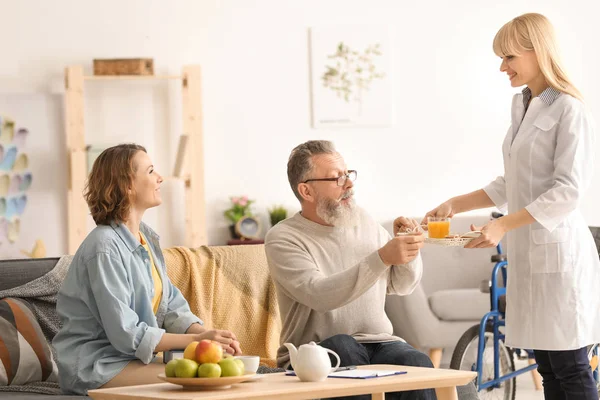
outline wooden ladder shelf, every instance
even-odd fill
[[[65,129],[68,161],[68,253],[73,255],[88,233],[87,218],[89,211],[83,196],[84,187],[87,176],[87,156],[84,126],[84,93],[85,81],[96,80],[162,80],[179,79],[182,83],[183,135],[180,141],[175,168],[176,175],[164,179],[179,179],[185,181],[185,246],[196,247],[207,244],[205,204],[205,192],[203,174],[203,147],[201,81],[200,65],[183,66],[181,76],[85,76],[81,65],[67,67],[65,73],[66,94],[65,99]]]

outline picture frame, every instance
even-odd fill
[[[395,122],[393,99],[393,31],[393,27],[386,25],[335,25],[311,27],[309,36],[312,124],[314,129],[373,127],[393,127]]]

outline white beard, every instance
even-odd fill
[[[338,201],[327,199],[318,199],[316,210],[317,216],[329,225],[342,228],[350,228],[358,225],[360,218],[360,213],[353,198],[346,204],[339,203],[341,200],[353,194],[353,190],[347,193]]]

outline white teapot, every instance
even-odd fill
[[[292,343],[285,343],[290,355],[291,365],[300,380],[310,382],[316,382],[325,380],[330,373],[334,372],[340,366],[340,358],[334,351],[321,347],[313,342],[307,344],[301,345],[298,350]],[[332,368],[330,359],[328,353],[333,354],[337,360],[336,366]]]

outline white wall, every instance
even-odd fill
[[[24,152],[28,156],[30,169],[33,177],[31,187],[26,191],[27,203],[24,214],[20,218],[20,234],[14,243],[3,241],[0,245],[0,258],[23,258],[22,250],[31,251],[37,239],[42,239],[48,251],[55,255],[66,250],[66,228],[64,223],[67,213],[66,205],[67,198],[66,193],[67,177],[64,171],[67,165],[64,151],[57,151],[66,145],[62,133],[62,110],[61,96],[35,93],[13,94],[8,95],[0,93],[0,115],[10,115],[15,121],[17,129],[24,127],[29,130],[29,135],[23,148],[19,147],[19,153]]]
[[[61,93],[64,65],[81,63],[91,72],[91,59],[107,57],[154,57],[158,73],[178,73],[182,64],[200,63],[203,68],[203,85],[208,229],[210,244],[224,243],[228,234],[222,212],[230,195],[245,194],[258,201],[254,210],[263,215],[270,204],[283,203],[295,211],[298,207],[287,182],[285,167],[290,149],[304,140],[320,138],[334,140],[350,167],[358,170],[357,198],[380,222],[388,222],[399,214],[420,215],[449,196],[479,188],[502,171],[500,145],[509,123],[510,98],[514,92],[490,47],[494,35],[503,23],[521,13],[534,11],[546,14],[555,24],[570,75],[583,91],[596,120],[600,121],[600,54],[597,50],[600,27],[597,22],[600,6],[594,0],[508,0],[493,3],[469,0],[418,2],[390,1],[285,1],[281,0],[195,1],[122,0],[88,1],[0,0],[4,23],[0,24],[0,92]],[[397,127],[387,129],[312,130],[310,123],[308,27],[342,23],[389,24],[395,27],[394,97]],[[89,143],[109,144],[127,139],[146,144],[161,171],[169,175],[181,125],[179,91],[176,83],[93,83],[86,87],[86,124]],[[164,246],[183,242],[182,190],[177,183],[168,183],[163,190],[165,204],[147,218],[162,233]],[[600,224],[600,211],[594,206],[600,199],[600,174],[596,174],[595,182],[584,204],[584,212],[589,224]],[[46,130],[53,138],[43,138],[48,153],[65,155],[61,125]],[[65,191],[65,177],[56,176],[55,185],[44,185],[44,193]],[[64,216],[62,197],[56,196],[47,208]],[[47,237],[57,234],[54,225],[39,227]],[[59,255],[67,247],[58,245],[48,251]],[[49,160],[40,153],[39,163]],[[55,121],[62,125],[62,114]]]

